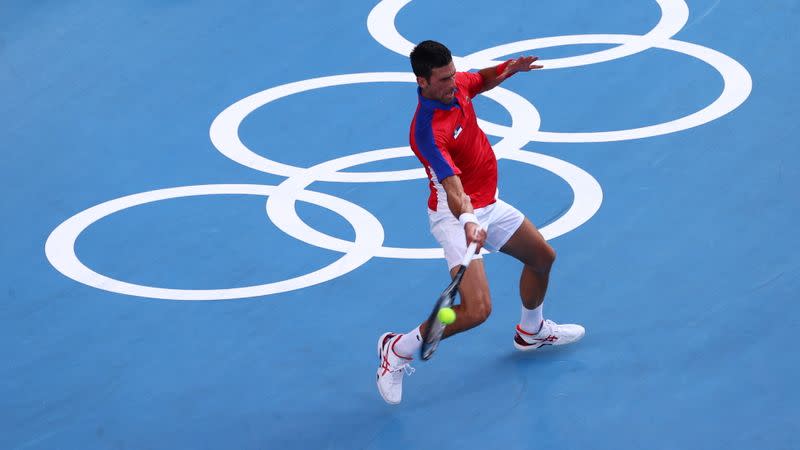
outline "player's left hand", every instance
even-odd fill
[[[540,69],[544,66],[534,64],[539,58],[536,56],[522,56],[522,57],[512,60],[508,64],[505,71],[507,75],[505,76],[510,76],[518,72],[527,72],[536,69]]]

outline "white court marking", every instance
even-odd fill
[[[104,202],[75,215],[56,227],[47,239],[45,252],[50,263],[67,277],[96,288],[133,296],[181,300],[220,300],[267,295],[299,289],[328,281],[351,271],[375,257],[420,259],[444,257],[441,249],[383,247],[384,227],[370,212],[346,200],[306,189],[315,182],[386,182],[425,178],[424,169],[371,172],[348,172],[344,169],[375,161],[412,156],[409,147],[396,147],[363,152],[337,158],[306,168],[281,163],[253,151],[243,144],[238,134],[241,123],[252,112],[278,99],[311,90],[352,84],[386,82],[414,83],[414,74],[402,72],[372,72],[329,76],[294,82],[270,88],[233,103],[215,118],[209,130],[210,140],[223,155],[249,168],[288,178],[277,186],[241,184],[185,186],[139,193]],[[75,255],[74,246],[78,236],[98,220],[128,208],[167,199],[193,196],[240,194],[267,196],[266,214],[285,233],[308,244],[343,253],[339,259],[316,271],[286,280],[254,286],[208,290],[171,289],[139,285],[109,278],[85,266]],[[672,133],[705,124],[734,110],[746,100],[752,89],[752,78],[743,66],[724,54],[702,46],[672,39],[687,23],[689,7],[681,0],[656,0],[662,16],[654,28],[643,35],[604,34],[545,37],[512,42],[454,58],[460,71],[498,65],[497,57],[547,47],[584,44],[619,44],[609,49],[568,57],[541,61],[545,70],[581,66],[609,61],[657,48],[683,53],[706,62],[720,73],[724,82],[723,91],[715,101],[693,114],[663,123],[634,129],[583,133],[540,131],[541,116],[532,103],[516,93],[499,87],[483,94],[503,106],[512,117],[511,127],[478,119],[480,126],[487,134],[503,138],[494,147],[497,156],[543,168],[564,179],[574,193],[574,201],[566,213],[540,230],[546,238],[551,239],[575,229],[587,221],[599,210],[603,197],[601,186],[588,172],[566,161],[521,149],[530,142],[603,142],[636,139]],[[383,0],[374,7],[367,18],[367,28],[376,41],[388,49],[407,57],[414,45],[399,33],[395,25],[396,15],[412,0]],[[295,208],[297,200],[328,208],[345,218],[355,230],[354,242],[339,239],[312,228],[300,219]]]

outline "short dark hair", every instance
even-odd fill
[[[426,40],[417,44],[410,54],[412,69],[415,75],[429,79],[434,68],[442,67],[448,65],[452,60],[452,56],[450,50],[444,45],[438,42],[430,40]]]

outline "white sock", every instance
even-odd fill
[[[394,345],[393,349],[396,355],[406,358],[413,358],[413,355],[418,352],[422,345],[422,338],[420,332],[420,328],[418,325],[414,330],[402,335]]]
[[[540,330],[543,319],[543,303],[536,308],[532,310],[526,308],[522,305],[522,312],[519,326],[524,331],[530,334],[536,334]]]

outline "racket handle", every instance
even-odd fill
[[[470,243],[468,247],[464,257],[461,263],[462,266],[467,267],[470,263],[477,247],[477,242],[472,241],[474,242]]]

